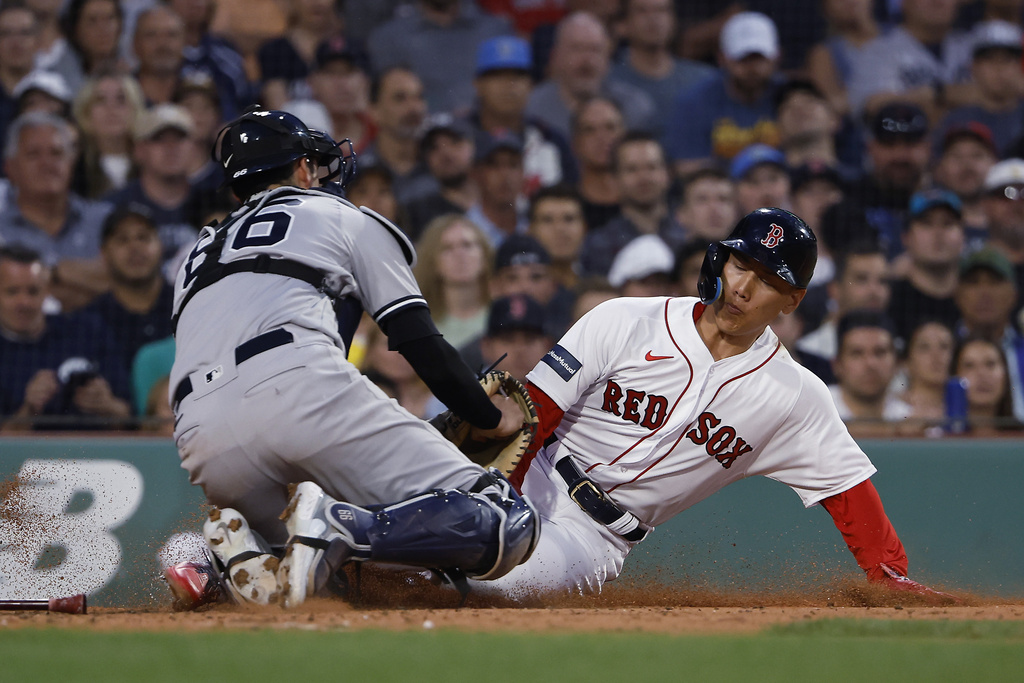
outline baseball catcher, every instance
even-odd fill
[[[489,393],[437,330],[411,270],[417,255],[404,233],[382,216],[341,199],[339,189],[354,170],[354,155],[287,112],[256,109],[227,124],[218,137],[213,152],[242,206],[217,225],[206,226],[176,277],[174,311],[177,344],[169,391],[176,418],[175,438],[183,466],[215,507],[203,526],[213,572],[201,562],[167,571],[166,577],[182,604],[193,605],[211,598],[217,578],[237,601],[294,606],[323,589],[342,563],[367,560],[440,570],[444,576],[490,580],[503,575],[530,556],[539,534],[539,517],[499,470],[478,466],[432,428],[394,403],[347,360],[347,348],[365,310],[435,394],[452,409],[451,423],[474,439],[504,442],[523,434],[525,393],[503,380]]]

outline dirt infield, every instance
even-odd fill
[[[728,594],[653,586],[610,585],[601,596],[582,598],[538,599],[523,607],[484,602],[471,596],[463,607],[456,593],[427,584],[364,573],[359,594],[348,599],[312,599],[299,609],[286,611],[276,606],[263,608],[218,604],[193,612],[174,612],[169,608],[149,609],[92,608],[87,615],[52,614],[43,612],[9,612],[0,614],[0,629],[35,627],[57,627],[141,631],[180,631],[274,629],[338,631],[372,628],[390,630],[453,629],[481,631],[538,632],[650,632],[671,634],[752,633],[777,624],[828,618],[865,618],[911,620],[1003,620],[1024,621],[1024,600],[961,596],[961,604],[932,605],[922,598],[849,581],[819,591],[763,594]]]
[[[1024,605],[995,605],[971,607],[805,607],[801,606],[727,607],[517,608],[405,609],[357,609],[339,601],[317,600],[299,610],[286,612],[278,608],[256,609],[222,606],[195,613],[176,613],[168,611],[141,611],[107,608],[93,609],[86,615],[35,613],[8,613],[0,617],[0,630],[31,627],[85,628],[106,631],[179,631],[277,629],[320,631],[354,630],[367,628],[393,630],[452,629],[479,631],[539,632],[646,632],[672,634],[723,634],[752,633],[774,625],[812,619],[843,618],[974,620],[1024,620]]]

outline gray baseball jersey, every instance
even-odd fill
[[[300,278],[265,272],[235,272],[191,294],[216,233],[207,227],[177,275],[175,284],[176,354],[170,380],[172,402],[177,398],[175,438],[184,467],[214,505],[236,508],[271,544],[283,544],[287,533],[277,516],[287,503],[286,484],[313,479],[332,497],[363,505],[392,503],[433,488],[467,487],[484,473],[430,426],[405,411],[361,375],[346,359],[345,345],[359,319],[355,314],[340,323],[332,305],[334,297],[367,310],[378,323],[403,307],[426,305],[411,271],[416,254],[405,236],[386,220],[323,191],[281,188],[269,191],[229,216],[219,261],[226,264],[256,257],[284,259],[315,269],[326,276],[320,288]],[[292,341],[272,345],[261,342],[280,339],[284,330]]]
[[[410,268],[414,261],[414,249],[402,232],[382,218],[365,213],[349,203],[323,191],[280,188],[264,194],[257,205],[244,207],[233,215],[220,259],[223,264],[263,255],[303,263],[325,274],[326,293],[355,299],[377,322],[404,306],[426,305]],[[195,295],[195,299],[182,314],[177,336],[178,348],[172,385],[193,367],[209,361],[260,333],[289,322],[320,333],[341,349],[344,345],[330,297],[299,279],[241,272]],[[176,277],[174,310],[177,315],[206,256],[201,252],[213,239],[213,229],[206,227]]]
[[[895,27],[890,31],[868,43],[859,51],[857,60],[853,62],[848,91],[849,101],[854,112],[859,112],[871,96],[882,92],[901,93],[926,85],[962,83],[970,79],[971,50],[973,45],[973,37],[961,31],[951,31],[943,40],[939,57],[902,27]]]

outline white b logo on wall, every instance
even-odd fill
[[[0,499],[0,599],[37,599],[95,592],[116,575],[122,562],[122,551],[119,541],[111,532],[131,518],[142,500],[144,484],[141,473],[129,463],[112,460],[26,460],[22,465],[16,484]],[[46,563],[46,557],[58,557],[60,562]]]

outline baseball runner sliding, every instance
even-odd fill
[[[530,559],[493,583],[474,587],[519,598],[544,590],[583,592],[596,590],[620,573],[626,555],[658,525],[731,483],[758,474],[791,486],[807,508],[820,503],[829,513],[868,579],[935,598],[947,597],[905,577],[909,561],[869,478],[876,470],[842,423],[823,382],[794,361],[768,326],[779,314],[792,314],[803,298],[818,256],[814,235],[801,219],[785,210],[764,208],[743,217],[729,238],[708,248],[699,285],[700,298],[621,298],[608,301],[581,318],[527,377],[539,418],[539,451],[522,462],[511,478],[539,509],[542,519],[541,540]]]

